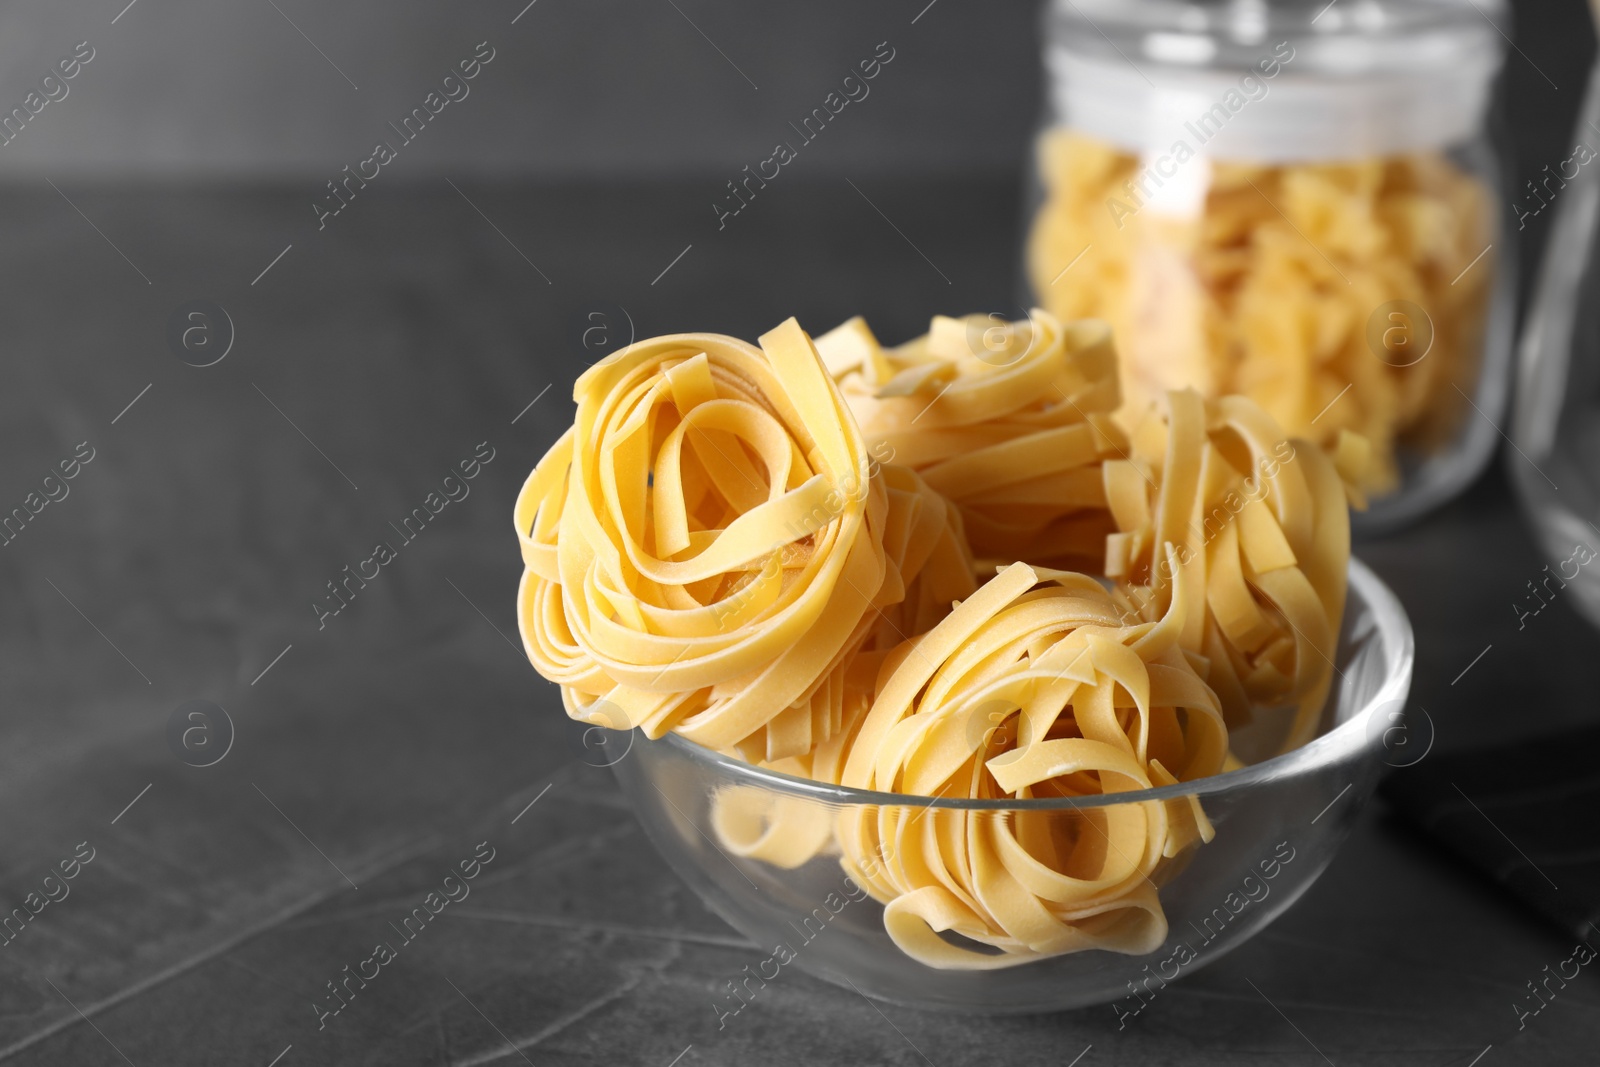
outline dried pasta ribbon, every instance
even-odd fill
[[[1266,412],[1244,396],[1207,401],[1190,389],[1168,393],[1168,418],[1149,420],[1134,433],[1135,456],[1105,464],[1106,492],[1120,531],[1108,540],[1105,572],[1149,618],[1162,617],[1178,596],[1206,608],[1186,616],[1179,641],[1218,696],[1230,728],[1248,723],[1256,710],[1293,706],[1282,747],[1287,750],[1310,740],[1329,689],[1344,606],[1349,545],[1347,486],[1335,462],[1313,443],[1287,437]],[[1358,478],[1364,453],[1361,443],[1347,438],[1342,447],[1349,468]]]
[[[1003,564],[1019,560],[1083,569],[1099,565],[1102,539],[1111,532],[1098,465],[1106,457],[1125,454],[1127,440],[1110,416],[1118,406],[1117,362],[1108,327],[1100,321],[1063,323],[1038,309],[1016,323],[978,315],[963,318],[935,317],[927,334],[893,349],[882,348],[862,318],[853,318],[817,340],[818,348],[874,450],[920,472],[929,484],[959,506],[973,551],[981,559]]]
[[[869,702],[878,662],[909,635],[926,631],[975,589],[973,562],[962,533],[960,512],[910,470],[886,463],[873,478],[881,479],[887,496],[887,514],[880,533],[888,566],[883,587],[844,646],[845,650],[807,700],[788,707],[768,722],[764,730],[732,746],[747,762],[781,766],[786,772],[813,778],[826,777],[832,754],[845,739],[840,733],[856,721]]]
[[[1495,217],[1485,187],[1442,153],[1271,166],[1212,160],[1204,203],[1195,217],[1173,217],[1129,194],[1141,181],[1139,158],[1100,141],[1058,128],[1038,142],[1045,196],[1028,241],[1028,272],[1039,301],[1063,320],[1094,316],[1111,322],[1122,356],[1124,418],[1135,421],[1170,388],[1193,387],[1209,397],[1243,394],[1262,406],[1291,434],[1330,448],[1344,429],[1363,435],[1374,451],[1365,489],[1386,493],[1398,485],[1397,446],[1434,449],[1452,435],[1465,408],[1453,384],[1473,393],[1495,254],[1473,263],[1494,240]],[[1410,314],[1381,322],[1369,338],[1369,320],[1383,305],[1401,299],[1423,308],[1427,323]],[[1062,272],[1082,255],[1086,261],[1064,278]]]
[[[518,496],[516,522],[526,567],[519,595],[519,625],[530,660],[543,676],[560,683],[569,715],[616,728],[640,728],[652,738],[672,729],[707,747],[770,760],[805,755],[839,729],[852,698],[846,691],[850,661],[862,649],[882,640],[888,608],[903,622],[921,623],[937,614],[936,600],[970,590],[970,573],[917,581],[930,560],[962,570],[967,551],[949,507],[911,471],[887,474],[873,458],[807,335],[790,319],[761,338],[761,347],[712,333],[674,335],[637,343],[590,369],[577,380],[575,425],[542,459]]]
[[[1190,780],[1220,772],[1227,752],[1227,730],[1215,697],[1186,659],[1178,641],[1187,613],[1200,607],[1178,596],[1161,622],[1143,622],[1129,605],[1083,575],[1036,570],[1020,562],[1005,569],[888,665],[874,702],[856,734],[840,781],[847,786],[936,796],[988,799],[1109,795]],[[845,869],[886,906],[885,927],[901,950],[933,968],[990,969],[1089,948],[1138,954],[1153,951],[1166,937],[1166,923],[1153,882],[1162,864],[1214,831],[1193,797],[1049,813],[972,811],[912,806],[865,808],[842,813],[837,833]],[[995,951],[961,947],[937,936],[947,930]]]
[[[794,869],[809,861],[829,844],[833,836],[833,815],[823,805],[757,787],[733,786],[719,790],[711,800],[711,827],[724,848],[734,855],[756,859],[784,869]]]

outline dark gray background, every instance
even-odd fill
[[[1285,918],[1233,956],[1177,985],[1125,1032],[1109,1007],[1020,1020],[975,1020],[878,1007],[797,973],[720,1033],[712,993],[761,953],[702,909],[644,842],[606,773],[575,760],[558,700],[516,647],[512,601],[520,564],[509,516],[517,486],[569,418],[584,314],[624,306],[641,336],[691,328],[754,336],[792,313],[815,332],[861,311],[891,340],[921,331],[930,313],[1005,308],[1013,292],[1022,157],[1038,90],[1031,6],[937,1],[872,5],[536,4],[512,25],[523,4],[280,6],[361,88],[355,91],[268,2],[228,6],[141,0],[133,6],[44,4],[0,10],[0,105],[13,100],[79,39],[98,56],[1,156],[0,508],[15,505],[84,440],[96,459],[0,555],[0,905],[13,906],[82,840],[98,850],[71,890],[0,952],[0,1063],[105,1064],[299,1064],[636,1063],[1066,1063],[1092,1044],[1081,1064],[1470,1063],[1591,1063],[1600,1032],[1600,992],[1579,983],[1518,1034],[1510,1004],[1571,942],[1372,806],[1325,877]],[[1517,709],[1516,730],[1537,732],[1593,714],[1597,636],[1559,603],[1522,633],[1507,606],[1541,568],[1497,469],[1461,501],[1401,536],[1359,548],[1402,597],[1418,628],[1417,698],[1438,725],[1440,750],[1482,743]],[[1594,41],[1581,3],[1525,5],[1507,77],[1518,166],[1526,176],[1561,158]],[[328,981],[483,839],[499,854],[473,892],[324,1032],[309,1005]],[[719,234],[710,205],[723,186],[883,39],[897,59],[774,186]],[[379,180],[319,233],[309,206],[325,182],[485,38],[498,57]],[[483,440],[497,452],[478,480],[321,631],[311,602]],[[228,308],[238,340],[216,367],[185,366],[164,342],[172,309],[201,296]],[[166,745],[168,716],[193,698],[223,705],[238,731],[232,752],[211,768],[188,767]],[[753,89],[683,17],[688,14],[761,88]]]
[[[10,5],[0,16],[0,104],[21,98],[59,52],[86,38],[99,52],[65,102],[45,108],[50,134],[2,164],[6,173],[127,177],[223,177],[234,180],[324,175],[369,153],[372,141],[482,40],[506,49],[458,112],[448,114],[412,176],[462,173],[625,180],[669,174],[719,173],[766,157],[784,133],[883,39],[911,47],[862,105],[872,118],[841,122],[813,167],[835,173],[995,170],[1015,167],[1034,113],[1038,79],[1032,3],[939,4],[913,28],[908,23],[926,3],[824,1],[803,4],[690,0],[540,0],[512,26],[526,2],[349,2],[334,4],[257,0],[219,5],[201,0],[141,0],[112,26],[124,3],[70,3]]]

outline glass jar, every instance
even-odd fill
[[[1332,446],[1346,429],[1370,441],[1369,511],[1358,518],[1359,529],[1393,527],[1440,503],[1477,477],[1495,448],[1507,392],[1514,292],[1510,242],[1502,242],[1500,164],[1488,133],[1492,89],[1503,60],[1504,40],[1491,20],[1506,17],[1500,0],[1228,0],[1051,0],[1043,13],[1047,97],[1030,192],[1025,274],[1033,303],[1065,319],[1096,317],[1111,321],[1122,363],[1123,419],[1130,427],[1170,388],[1192,386],[1209,395],[1245,393],[1271,412],[1290,434]]]
[[[1600,529],[1600,369],[1600,191],[1600,133],[1600,66],[1595,65],[1565,159],[1546,169],[1558,175],[1559,185],[1550,190],[1555,211],[1521,339],[1517,398],[1511,425],[1512,450],[1506,456],[1507,467],[1538,542],[1551,563],[1519,590],[1513,608],[1522,626],[1557,597],[1568,597],[1590,621],[1600,627]]]

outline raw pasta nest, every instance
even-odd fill
[[[1098,569],[1109,524],[1099,466],[1106,457],[1126,454],[1127,438],[1111,418],[1119,403],[1116,356],[1106,324],[1092,320],[1064,324],[1037,308],[1028,318],[1014,323],[983,316],[933,318],[928,334],[889,350],[881,347],[863,319],[855,317],[817,340],[817,346],[872,448],[917,471],[960,508],[973,551],[982,561],[1002,564],[1020,560],[1084,569]]]
[[[955,513],[911,471],[887,472],[873,460],[803,331],[791,319],[761,338],[761,348],[720,335],[677,334],[637,343],[590,369],[575,384],[575,425],[543,456],[518,498],[517,521],[526,567],[519,598],[519,624],[534,667],[561,686],[568,713],[582,721],[659,736],[670,729],[707,747],[765,760],[802,755],[838,730],[852,698],[845,685],[851,660],[862,648],[893,637],[896,625],[931,626],[940,603],[971,591],[972,580]],[[926,587],[914,581],[929,559],[938,563]]]
[[[1097,796],[1174,784],[1217,773],[1223,768],[1228,736],[1216,699],[1186,658],[1177,640],[1191,606],[1178,597],[1160,623],[1142,621],[1128,603],[1081,574],[1039,571],[1019,563],[1007,568],[896,657],[855,740],[842,782],[852,787],[971,799]],[[1137,954],[1155,950],[1167,935],[1154,880],[1161,864],[1214,832],[1196,800],[1180,798],[1061,812],[1004,812],[894,806],[845,810],[837,833],[845,869],[886,906],[885,927],[903,952],[935,968],[995,969],[1090,947]],[[1000,951],[997,955],[977,952],[938,937],[945,930]]]
[[[1119,532],[1107,539],[1105,572],[1151,618],[1164,615],[1181,585],[1189,602],[1206,608],[1188,613],[1179,637],[1183,648],[1195,657],[1207,682],[1219,695],[1230,729],[1248,724],[1255,710],[1292,707],[1278,749],[1296,748],[1313,737],[1330,686],[1345,595],[1350,543],[1347,498],[1355,498],[1369,454],[1362,439],[1345,433],[1332,459],[1308,441],[1287,438],[1268,415],[1244,396],[1207,401],[1189,389],[1168,393],[1168,418],[1148,420],[1135,434],[1135,456],[1104,464],[1107,498]],[[1168,553],[1183,564],[1173,568]]]

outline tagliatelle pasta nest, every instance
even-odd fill
[[[857,790],[986,800],[1107,796],[1203,779],[1233,765],[1230,729],[1271,714],[1285,748],[1311,738],[1330,683],[1349,552],[1347,497],[1355,501],[1371,452],[1357,435],[1342,434],[1331,452],[1288,435],[1253,401],[1176,392],[1127,434],[1109,420],[1118,398],[1115,356],[1103,323],[1060,323],[1038,310],[1025,322],[936,318],[926,338],[885,350],[858,318],[813,343],[791,318],[753,344],[714,334],[681,334],[639,342],[590,369],[575,384],[576,421],[527,479],[515,511],[526,567],[519,595],[519,626],[533,666],[560,686],[569,715],[584,722],[684,738],[776,771]],[[899,949],[932,968],[993,969],[1090,948],[1138,954],[1155,950],[1167,936],[1157,885],[1214,828],[1194,796],[1043,811],[979,811],[918,805],[853,806],[844,812],[757,786],[730,785],[712,797],[711,828],[727,853],[788,870],[829,855],[885,906],[885,927]]]
[[[1108,456],[1126,455],[1127,439],[1111,418],[1119,403],[1116,356],[1107,325],[1092,320],[1065,324],[1037,309],[1027,319],[1010,323],[996,317],[934,318],[927,335],[885,350],[859,316],[817,339],[817,346],[871,446],[912,468],[960,508],[973,552],[982,559],[1002,564],[1022,560],[1084,569],[1098,566],[1109,526],[1099,465]]]
[[[542,675],[560,683],[569,713],[582,720],[658,736],[670,729],[708,747],[766,760],[805,755],[837,731],[854,696],[846,691],[851,658],[863,648],[898,636],[894,625],[930,626],[940,607],[973,587],[954,511],[911,472],[884,473],[872,458],[803,331],[791,320],[762,337],[760,348],[720,335],[674,335],[633,344],[577,379],[575,424],[542,459],[519,496],[516,516],[526,567],[519,599],[519,624],[532,662]],[[930,559],[939,565],[925,587],[914,581]]]
[[[1445,443],[1466,408],[1460,393],[1473,394],[1493,266],[1494,214],[1483,185],[1440,152],[1379,159],[1274,165],[1197,159],[1184,166],[1209,169],[1204,201],[1192,215],[1174,215],[1128,191],[1142,179],[1139,157],[1080,133],[1059,129],[1041,136],[1038,156],[1045,195],[1028,240],[1028,274],[1038,301],[1062,319],[1097,317],[1111,322],[1121,350],[1124,416],[1134,421],[1168,389],[1191,387],[1210,397],[1244,394],[1262,406],[1292,435],[1332,447],[1342,429],[1367,437],[1375,453],[1366,488],[1385,493],[1398,486],[1397,449],[1404,445],[1425,453]],[[1371,326],[1372,317],[1396,300],[1410,303],[1410,310]]]
[[[1295,707],[1280,747],[1286,751],[1311,739],[1330,686],[1345,596],[1350,544],[1347,497],[1355,500],[1371,454],[1363,439],[1345,432],[1330,459],[1316,444],[1289,438],[1259,406],[1243,396],[1207,401],[1189,389],[1167,394],[1167,418],[1150,418],[1133,433],[1136,457],[1104,464],[1107,498],[1119,532],[1108,539],[1105,571],[1150,618],[1164,617],[1182,586],[1189,602],[1206,608],[1185,614],[1180,644],[1202,662],[1205,679],[1220,697],[1230,728],[1249,723],[1254,709]],[[1174,570],[1168,552],[1184,565]]]
[[[1039,572],[1019,562],[1004,570],[933,629],[899,653],[854,741],[841,783],[856,788],[978,799],[1099,796],[1168,785],[1218,773],[1228,752],[1227,731],[1214,696],[1185,657],[1178,640],[1190,609],[1180,594],[1159,623],[1140,621],[1127,603],[1082,574]],[[881,807],[842,812],[839,836],[845,869],[886,906],[885,925],[900,949],[930,966],[993,969],[1087,948],[1137,953],[1152,951],[1166,939],[1166,923],[1152,878],[1161,863],[1214,833],[1195,799],[1180,799],[1048,813]],[[947,930],[1000,951],[998,955],[976,952],[938,937]]]

